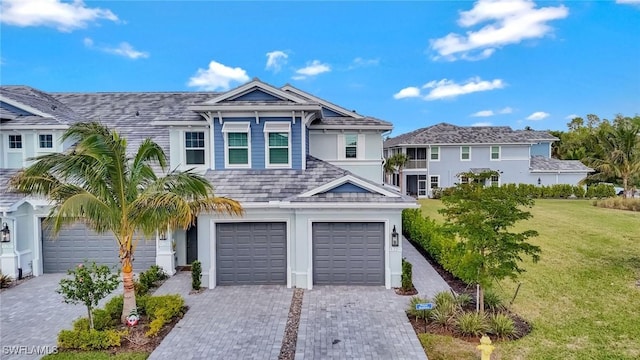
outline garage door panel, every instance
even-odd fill
[[[335,223],[312,223],[313,261],[313,269],[314,283],[320,285],[384,285],[384,223],[359,223],[337,222]]]
[[[41,228],[43,272],[48,273],[65,273],[85,260],[94,261],[99,264],[115,268],[120,266],[118,255],[118,246],[114,236],[109,233],[99,234],[88,229],[84,224],[77,223],[61,229],[57,236],[53,236],[51,228],[43,224]],[[133,263],[134,271],[143,271],[155,264],[156,252],[155,241],[138,240]]]
[[[216,228],[216,253],[217,285],[272,284],[286,284],[286,223],[217,223]]]

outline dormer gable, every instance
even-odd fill
[[[309,103],[309,102],[301,98],[265,83],[256,78],[255,77],[252,81],[238,87],[222,94],[202,104],[205,105],[213,105],[225,102],[242,101],[271,101],[288,102],[296,104],[300,104]]]
[[[399,197],[399,194],[382,188],[354,175],[349,174],[306,192],[299,195],[299,197],[311,197],[317,195],[329,193],[369,193],[382,195],[388,197]]]
[[[364,116],[359,114],[355,112],[339,106],[296,88],[289,84],[282,87],[283,92],[284,91],[317,103],[321,105],[322,107],[323,116],[328,117],[344,117],[363,118]]]

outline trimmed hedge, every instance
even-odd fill
[[[547,198],[548,199],[587,198],[596,198],[600,199],[616,196],[614,186],[607,184],[599,184],[591,185],[586,189],[582,186],[574,186],[567,184],[541,185],[525,184],[511,184],[503,184],[502,187],[506,188],[510,191],[519,195],[526,196],[537,199]],[[436,189],[431,196],[435,199],[439,199],[443,196],[449,195],[453,188]]]
[[[115,346],[120,346],[122,337],[124,334],[115,330],[106,330],[102,331],[94,330],[77,330],[62,330],[58,336],[58,347],[62,349],[89,350],[97,350],[106,349]]]

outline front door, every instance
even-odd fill
[[[187,264],[190,265],[194,261],[198,259],[197,256],[198,251],[197,246],[198,239],[197,238],[197,219],[192,226],[187,230],[186,235],[186,248],[187,246],[186,256]]]

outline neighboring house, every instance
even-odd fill
[[[2,272],[14,275],[19,267],[25,273],[63,272],[86,258],[109,264],[117,264],[117,253],[112,234],[98,235],[79,224],[63,230],[55,240],[42,221],[51,208],[48,202],[7,192],[7,178],[30,163],[27,158],[49,152],[66,150],[74,144],[59,142],[60,136],[70,124],[80,121],[99,121],[118,130],[127,139],[131,152],[148,136],[161,145],[169,157],[170,169],[196,169],[210,180],[217,196],[226,196],[240,201],[246,212],[243,217],[203,214],[198,217],[196,225],[187,230],[176,230],[140,243],[136,251],[134,265],[137,272],[156,263],[172,274],[176,266],[189,264],[196,259],[202,262],[204,284],[209,287],[238,284],[275,284],[307,288],[320,284],[400,286],[402,247],[401,209],[417,206],[414,199],[382,186],[382,134],[393,129],[390,123],[357,114],[288,85],[278,89],[257,79],[228,92],[134,93],[47,93],[23,86],[3,86],[0,90],[1,127],[0,132],[0,221],[9,225],[12,241],[2,244]]]
[[[385,175],[385,182],[395,186],[402,186],[406,194],[417,197],[430,197],[433,189],[451,187],[471,180],[458,174],[470,172],[477,173],[492,170],[499,173],[487,180],[487,184],[498,185],[510,183],[522,183],[538,185],[567,184],[576,185],[593,170],[584,165],[580,161],[568,160],[559,160],[551,158],[551,144],[559,139],[544,131],[524,130],[514,130],[506,126],[462,127],[445,123],[441,123],[384,140],[384,154],[385,158],[397,153],[405,153],[409,159],[402,172],[402,180],[399,173]]]

